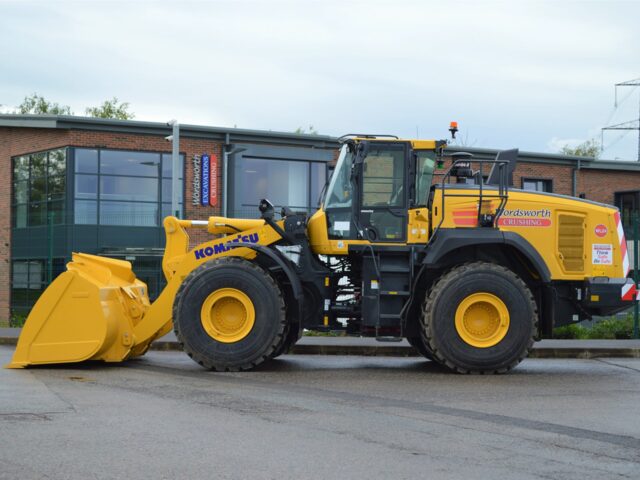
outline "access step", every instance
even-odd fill
[[[389,265],[383,265],[378,269],[382,273],[405,273],[409,274],[410,270],[409,268],[405,266]]]

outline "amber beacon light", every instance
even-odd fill
[[[451,121],[450,124],[449,130],[453,139],[455,139],[455,136],[458,131],[458,122],[454,121]]]

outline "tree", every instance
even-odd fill
[[[26,96],[21,104],[17,108],[19,109],[13,113],[28,114],[41,114],[64,115],[74,115],[70,107],[66,105],[60,105],[56,103],[48,101],[43,97],[35,93],[30,96]]]
[[[601,150],[599,142],[594,138],[583,142],[574,147],[570,147],[569,145],[566,145],[561,148],[560,153],[567,155],[598,158]]]
[[[100,106],[87,108],[85,111],[88,116],[100,118],[111,118],[125,120],[133,119],[136,115],[128,110],[130,105],[128,102],[119,102],[117,97],[113,97],[111,100],[105,100]]]
[[[308,132],[305,128],[301,127],[298,127],[294,132],[294,133],[299,134],[304,134],[317,135],[319,134],[317,130],[311,125],[310,125],[308,129]]]

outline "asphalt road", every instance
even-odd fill
[[[0,370],[0,478],[39,479],[145,478],[236,479],[326,478],[373,479],[611,479],[640,477],[640,359],[572,360],[527,359],[512,373],[502,376],[463,376],[450,374],[421,358],[287,355],[254,372],[221,374],[204,371],[181,352],[151,352],[145,358],[118,365],[98,364],[18,370]],[[0,346],[0,363],[7,364],[13,348]]]

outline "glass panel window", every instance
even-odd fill
[[[81,199],[93,199],[97,198],[98,181],[98,177],[95,175],[75,175],[75,197]]]
[[[14,184],[14,190],[13,203],[26,203],[28,200],[28,181],[19,181]]]
[[[47,224],[47,206],[46,202],[33,202],[29,204],[28,222],[29,226],[41,226]]]
[[[363,168],[363,206],[390,206],[401,207],[404,202],[403,188],[404,176],[404,149],[389,147],[372,147],[364,161]]]
[[[45,280],[45,275],[44,260],[33,260],[29,262],[29,289],[39,289],[39,287]]]
[[[172,205],[171,203],[163,203],[162,206],[162,210],[161,215],[162,213],[162,219],[166,218],[164,217],[175,215],[175,211],[173,213],[171,209]],[[183,212],[183,207],[182,203],[179,203],[178,207],[180,212]]]
[[[236,166],[236,178],[240,179],[241,190],[235,194],[240,197],[236,205],[243,207],[253,207],[257,206],[261,198],[267,198],[276,206],[288,206],[292,208],[306,209],[308,205],[308,176],[309,166],[308,162],[273,160],[250,158],[243,158]]]
[[[66,168],[66,151],[63,149],[59,149],[48,152],[49,157],[48,170],[48,175],[51,176],[64,175]]]
[[[32,177],[31,182],[30,196],[29,200],[32,202],[46,201],[46,177]]]
[[[27,225],[27,204],[19,204],[12,207],[13,213],[13,226],[16,228],[25,228]]]
[[[158,180],[151,178],[121,177],[114,176],[101,176],[100,183],[100,200],[120,200],[143,201],[158,201]]]
[[[172,175],[172,154],[162,154],[162,176],[170,178]],[[180,159],[180,165],[178,173],[178,177],[181,179],[183,178],[184,164],[184,155],[181,154],[179,157]]]
[[[98,173],[98,150],[88,149],[75,149],[75,173]]]
[[[38,153],[30,156],[31,162],[31,179],[35,178],[44,177],[46,173],[46,157],[47,159],[46,153]]]
[[[29,276],[29,263],[26,261],[14,261],[12,264],[12,280],[13,288],[24,289],[28,288]]]
[[[548,179],[536,179],[522,178],[522,189],[526,190],[552,193],[552,181]]]
[[[29,156],[23,156],[21,157],[16,157],[14,160],[14,181],[28,180],[29,176]]]
[[[431,151],[418,151],[417,156],[416,173],[415,204],[422,206],[427,205],[428,195],[432,182],[433,173],[435,165],[435,152]]]
[[[353,154],[349,150],[349,145],[344,145],[341,150],[335,169],[331,177],[325,198],[325,208],[346,208],[351,206],[352,198],[352,187],[350,178],[353,161]]]
[[[326,163],[311,163],[311,178],[310,207],[315,208],[319,206],[321,192],[326,182]]]
[[[49,176],[48,179],[48,200],[56,200],[63,199],[66,190],[65,188],[66,180],[66,176]]]
[[[161,212],[170,213],[171,187],[171,178],[162,178],[163,171],[165,175],[171,175],[171,155],[146,152],[103,150],[76,149],[75,168],[76,172],[74,189],[75,207],[75,222],[81,224],[126,225],[135,226],[158,226]],[[183,180],[180,171],[180,208],[182,212]],[[184,161],[184,155],[180,155],[182,165]],[[98,175],[85,174],[92,171]],[[98,162],[100,169],[95,168]]]
[[[162,202],[172,201],[172,179],[162,179]],[[179,183],[179,187],[178,196],[179,202],[182,202],[183,196],[183,183],[181,179]]]
[[[100,223],[104,225],[152,226],[158,225],[158,203],[119,202],[101,201],[100,206]]]
[[[58,201],[52,201],[48,203],[48,215],[51,215],[51,217],[53,224],[63,224],[65,219],[65,215],[64,200],[60,200]]]
[[[158,177],[161,169],[160,155],[155,153],[120,151],[102,150],[100,154],[100,174],[111,174],[135,176],[141,176]]]
[[[97,224],[97,202],[89,200],[75,200],[74,205],[74,218],[75,224],[93,225]]]

